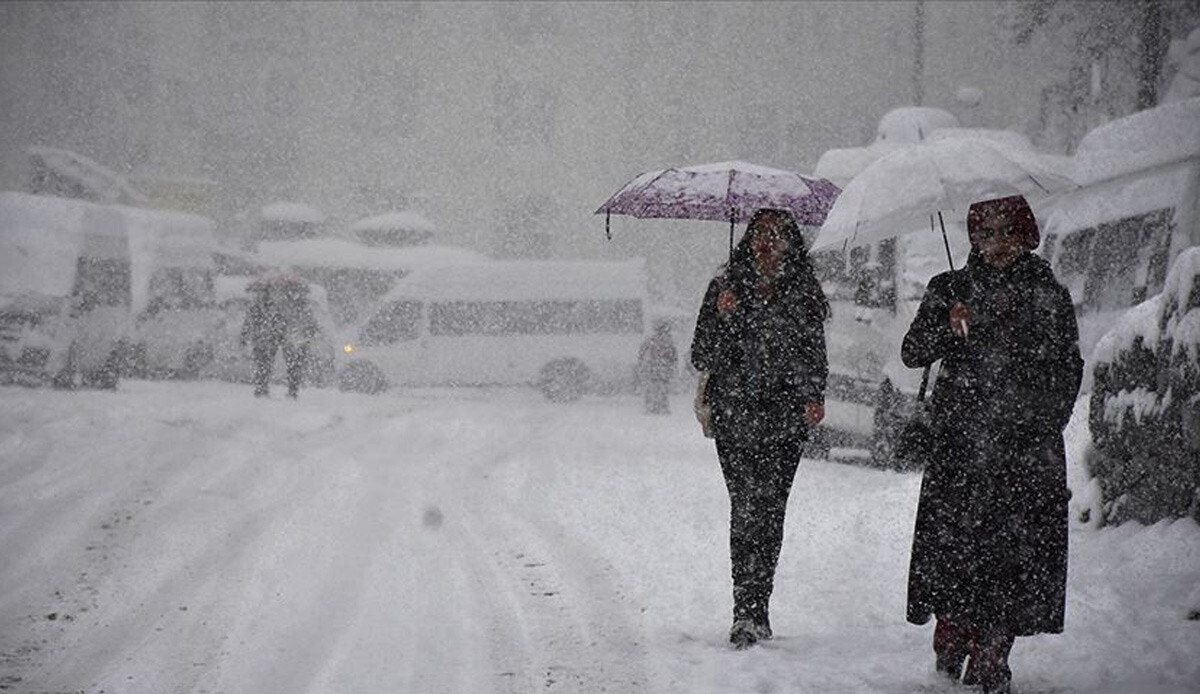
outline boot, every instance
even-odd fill
[[[743,650],[752,646],[762,640],[771,639],[770,629],[749,619],[738,619],[733,622],[730,632],[729,640],[734,649]]]
[[[972,645],[967,670],[963,678],[964,684],[980,684],[983,694],[1009,694],[1011,687],[1011,672],[1007,660],[1015,639],[1012,635],[1005,631],[990,630],[978,637]]]
[[[954,681],[958,681],[963,675],[963,666],[974,644],[974,629],[968,626],[957,625],[942,617],[937,617],[933,640],[933,648],[936,656],[935,665],[937,671]]]

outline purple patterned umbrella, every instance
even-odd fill
[[[732,243],[733,224],[747,222],[756,210],[764,208],[786,209],[792,212],[798,224],[805,226],[820,226],[841,190],[828,180],[739,161],[732,161],[646,172],[633,179],[596,210],[596,214],[622,214],[642,218],[662,218],[730,221]]]

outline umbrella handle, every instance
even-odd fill
[[[950,247],[948,242],[948,238],[941,211],[939,210],[937,214],[939,223],[941,227],[942,236],[950,269],[955,270]],[[933,219],[931,215],[931,228]]]
[[[736,212],[735,208],[731,207],[730,214],[730,223],[729,246],[729,253],[730,259],[732,262],[734,243],[735,221]]]

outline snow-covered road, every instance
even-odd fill
[[[375,397],[305,390],[298,401],[254,400],[246,387],[128,382],[115,395],[0,388],[0,690],[19,692],[155,693],[498,692],[940,692],[929,661],[929,629],[903,624],[904,579],[918,477],[806,460],[798,475],[772,610],[777,639],[749,652],[730,652],[723,644],[728,618],[727,501],[712,451],[680,397],[670,418],[643,417],[633,398],[593,399],[563,408],[526,391],[415,391]],[[1186,620],[1200,575],[1200,527],[1183,522],[1102,530],[1074,529],[1067,634],[1019,640],[1013,659],[1017,692],[1200,692],[1200,622]]]

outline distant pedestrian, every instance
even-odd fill
[[[669,414],[669,386],[677,371],[678,359],[677,351],[672,338],[670,324],[664,319],[655,322],[654,332],[641,344],[637,365],[638,383],[643,395],[644,409],[647,414]]]
[[[921,625],[936,617],[933,644],[937,670],[952,679],[981,685],[986,694],[1008,694],[1011,680],[1008,656],[1016,636],[1063,631],[1067,562],[1068,497],[1063,432],[1073,409],[1083,370],[1071,295],[1055,278],[1048,263],[1030,251],[1040,242],[1036,220],[1024,198],[1016,196],[972,204],[967,217],[971,253],[965,268],[933,277],[901,348],[904,364],[916,369],[942,360],[929,406],[931,418],[940,428],[934,451],[924,470],[915,527],[908,584],[907,619]]]
[[[254,296],[242,329],[242,343],[252,348],[254,361],[254,393],[257,398],[269,396],[269,385],[276,353],[282,350],[289,397],[296,398],[307,366],[309,345],[317,331],[317,325],[308,296],[309,287],[297,278],[283,276],[260,280],[252,284],[250,288]]]
[[[733,591],[733,622],[729,637],[735,648],[744,648],[772,636],[768,607],[782,544],[787,501],[808,432],[824,418],[824,394],[828,370],[824,325],[830,314],[829,305],[810,262],[800,230],[790,212],[782,210],[758,210],[723,271],[711,281],[700,310],[691,351],[692,364],[707,381],[703,395],[711,414],[711,427],[730,500],[730,548]]]

